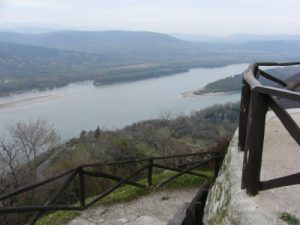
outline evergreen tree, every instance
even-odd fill
[[[98,125],[96,130],[95,131],[94,136],[97,140],[100,136],[100,129]]]

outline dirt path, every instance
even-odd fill
[[[180,206],[186,202],[190,202],[196,193],[198,188],[191,189],[185,189],[169,191],[163,191],[151,194],[151,195],[139,198],[139,199],[124,203],[114,204],[110,206],[102,206],[95,208],[88,209],[80,213],[82,214],[67,224],[69,225],[138,225],[166,225],[167,223],[172,217]]]

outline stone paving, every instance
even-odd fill
[[[130,201],[130,202],[114,204],[109,206],[102,206],[95,208],[88,209],[81,212],[81,215],[69,222],[68,225],[166,225],[173,216],[179,207],[186,202],[190,202],[193,198],[197,192],[197,188],[187,189],[168,191],[160,191],[147,196],[142,197],[136,200]]]

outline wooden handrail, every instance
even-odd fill
[[[288,84],[284,81],[283,81],[268,73],[264,71],[259,69],[258,72],[259,70],[259,75],[260,75],[266,78],[267,79],[279,84],[284,87],[286,87]]]
[[[93,205],[125,184],[141,188],[152,187],[152,182],[153,168],[157,168],[174,171],[179,173],[157,185],[159,186],[163,186],[180,176],[186,174],[203,177],[207,177],[196,172],[190,171],[210,162],[214,160],[217,165],[214,169],[219,169],[220,160],[224,158],[224,152],[216,151],[205,151],[200,153],[195,153],[183,154],[159,157],[155,157],[107,163],[84,164],[61,173],[55,176],[46,179],[42,181],[27,185],[9,193],[5,194],[0,197],[0,202],[11,198],[32,190],[43,185],[47,185],[61,178],[66,177],[66,178],[58,188],[54,195],[50,198],[42,205],[0,207],[0,214],[31,212],[36,212],[27,224],[34,225],[41,216],[47,211],[60,210],[83,210]],[[88,176],[98,177],[118,181],[111,188],[107,189],[101,193],[94,199],[90,202],[86,202],[85,183],[85,177]],[[121,165],[125,166],[128,164],[135,164],[139,163],[143,166],[124,178],[102,172],[97,172],[84,169],[97,168],[99,165],[104,166],[110,166]],[[60,197],[74,180],[75,180],[78,175],[78,182],[77,182],[79,193],[78,197],[80,206],[70,205],[59,205],[55,204],[56,200]],[[175,168],[167,166],[162,166],[154,162],[157,161],[187,157],[204,156],[209,154],[210,157],[200,160],[195,161],[195,163],[188,163],[185,167],[187,168]],[[136,182],[136,178],[133,178],[145,171],[147,171],[148,186]],[[219,171],[214,171],[215,175]]]
[[[264,94],[271,96],[274,96],[284,98],[295,101],[300,101],[300,93],[293,91],[288,90],[274,87],[266,86],[256,86],[253,90],[259,93]]]
[[[263,146],[266,114],[269,109],[273,110],[282,123],[295,141],[300,145],[300,129],[297,124],[283,107],[278,104],[273,96],[300,102],[300,93],[295,91],[291,90],[263,85],[258,80],[260,74],[267,79],[280,84],[285,88],[289,84],[259,69],[260,66],[283,66],[300,65],[300,62],[274,63],[276,62],[264,62],[259,63],[251,64],[247,70],[243,73],[243,86],[241,98],[241,103],[239,127],[239,149],[244,152],[243,166],[241,187],[250,195],[257,195],[259,190],[263,190],[295,184],[300,184],[299,175],[294,175],[278,178],[268,181],[260,181],[261,166],[262,160]]]
[[[65,171],[57,175],[41,181],[26,185],[6,194],[0,196],[0,201],[2,201],[13,196],[14,195],[20,194],[29,190],[31,190],[38,187],[54,181],[67,175],[75,171],[76,171],[77,168],[72,168],[72,169]]]

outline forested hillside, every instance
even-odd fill
[[[202,89],[194,92],[196,94],[203,94],[213,92],[223,92],[240,91],[242,86],[242,74],[231,76],[226,78],[215,81],[208,84]],[[298,79],[299,75],[300,67],[298,66],[293,66],[289,67],[276,68],[265,70],[269,73],[282,80],[284,80],[288,81]],[[266,79],[260,76],[259,80],[261,83],[265,85],[276,86],[276,83],[273,82]]]
[[[193,112],[188,116],[167,114],[160,119],[138,122],[117,131],[111,131],[103,130],[98,127],[95,131],[82,131],[79,137],[70,140],[61,152],[52,157],[51,167],[48,171],[65,169],[82,163],[100,161],[112,161],[125,160],[144,157],[169,155],[192,152],[197,152],[212,148],[220,141],[230,139],[237,126],[239,111],[239,103],[228,103],[224,105],[215,105],[200,111]]]
[[[0,137],[0,165],[3,172],[0,176],[0,194],[6,193],[23,185],[58,174],[68,169],[84,164],[99,162],[110,162],[150,157],[202,152],[200,151],[219,150],[225,151],[231,137],[237,126],[239,107],[239,103],[228,103],[224,105],[216,105],[200,111],[191,112],[191,116],[166,114],[160,119],[139,122],[116,131],[104,130],[98,127],[93,131],[82,131],[78,138],[74,138],[63,144],[52,149],[52,140],[57,139],[54,130],[41,120],[11,124],[10,129],[13,139]],[[14,202],[6,204],[18,204],[18,202],[43,203],[49,198],[57,188],[55,184],[60,185],[60,180],[53,184],[33,191],[23,199],[14,198]],[[113,182],[106,179],[91,179],[86,180],[86,197],[92,196],[111,186]],[[105,168],[100,167],[99,170],[122,177],[127,176],[135,170],[140,165],[132,165],[125,168],[116,166]],[[60,199],[75,204],[78,200],[78,190],[72,185]],[[1,215],[0,224],[14,224],[20,217],[25,222],[29,215],[23,215],[19,217]],[[22,161],[17,158],[21,155],[29,156]],[[205,165],[204,171],[211,169],[211,165]],[[176,163],[178,159],[172,159],[168,164]],[[47,146],[49,150],[42,153],[40,152]],[[32,156],[34,150],[36,157]],[[7,223],[2,223],[2,221],[10,221]],[[11,161],[11,157],[15,158]]]
[[[107,83],[137,80],[163,76],[185,71],[194,67],[214,67],[237,63],[271,60],[294,60],[300,57],[300,41],[255,41],[244,43],[227,43],[193,42],[180,40],[169,35],[159,33],[147,32],[115,31],[61,31],[41,34],[24,34],[9,32],[0,32],[0,95],[6,95],[12,93],[34,89],[44,89],[62,86],[72,82],[87,80],[93,80],[97,83]]]

